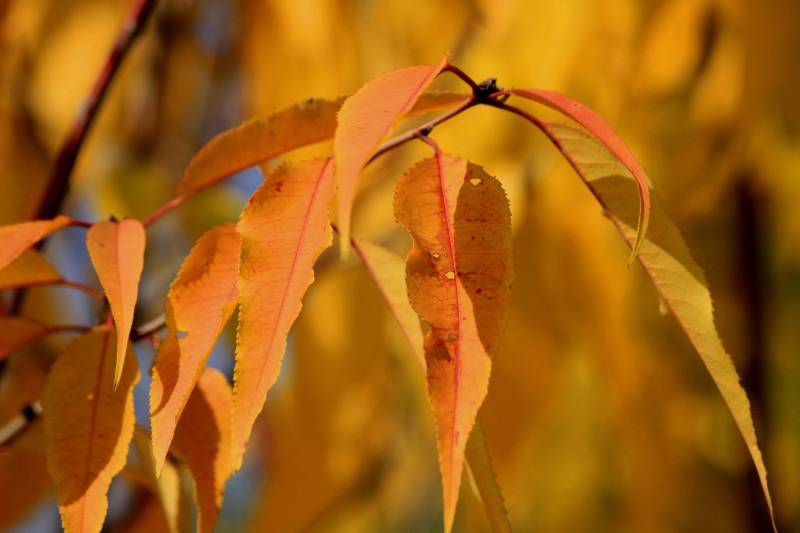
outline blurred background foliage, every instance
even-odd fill
[[[750,395],[782,532],[800,532],[800,102],[800,3],[793,0],[427,0],[162,0],[152,22],[123,65],[78,161],[65,211],[83,218],[145,216],[168,199],[189,158],[212,136],[252,116],[264,116],[301,99],[351,94],[367,79],[398,66],[436,61],[449,49],[454,63],[479,79],[495,75],[501,86],[535,86],[563,91],[598,110],[629,141],[710,280],[719,328]],[[763,501],[745,447],[715,387],[673,318],[660,314],[658,298],[638,265],[626,270],[627,249],[576,176],[536,131],[516,117],[478,107],[433,132],[445,150],[463,154],[501,179],[511,198],[515,239],[514,306],[494,362],[490,393],[480,414],[513,525],[520,532],[767,532]],[[341,264],[331,252],[323,257],[290,341],[281,379],[270,394],[243,471],[230,481],[218,531],[437,531],[441,526],[440,491],[432,423],[421,374],[378,293],[356,258]],[[130,0],[0,0],[0,224],[31,218],[57,150],[111,47]],[[149,242],[137,324],[160,315],[167,286],[194,240],[213,224],[233,219],[262,176],[253,169],[195,198],[155,227]],[[0,530],[58,531],[58,520],[36,433],[0,458]],[[367,171],[354,215],[354,232],[403,252],[409,243],[393,221],[391,205],[395,178],[427,148],[409,145],[386,156]],[[10,357],[0,381],[0,423],[39,396],[47,367],[64,339]],[[160,531],[165,526],[152,495],[123,476],[112,485],[108,531]],[[81,294],[42,288],[31,291],[24,312],[71,323],[94,319]],[[51,239],[45,250],[66,275],[96,283],[77,229]],[[458,532],[486,531],[489,525],[467,481],[455,525]],[[230,372],[232,328],[210,362]],[[139,421],[146,426],[147,378],[136,388]],[[145,370],[152,360],[153,348],[141,342],[136,349]],[[456,80],[445,75],[438,88],[461,88]],[[316,146],[291,158],[326,152],[331,146]]]

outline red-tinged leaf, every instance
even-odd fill
[[[235,173],[269,160],[296,149],[331,139],[334,135],[337,123],[336,115],[345,99],[341,98],[334,101],[310,99],[278,112],[265,119],[252,119],[211,139],[191,160],[176,188],[176,195],[186,196],[216,184]],[[453,107],[470,97],[462,94],[446,92],[435,92],[422,96],[408,115],[419,115],[440,109]]]
[[[231,433],[230,420],[232,401],[231,390],[222,372],[206,367],[189,399],[176,431],[172,449],[177,457],[188,466],[193,479],[198,510],[198,531],[204,533],[212,532],[222,506],[225,484],[231,472]]]
[[[93,225],[87,233],[86,242],[91,261],[110,304],[117,331],[117,353],[114,383],[118,383],[120,378],[129,340],[143,264],[146,238],[144,226],[139,221],[130,219],[119,222],[105,221]]]
[[[28,249],[10,263],[0,271],[0,290],[19,287],[55,283],[61,280],[61,276],[54,266],[40,253],[33,249]]]
[[[650,219],[651,205],[649,187],[649,179],[644,171],[623,141],[605,121],[596,113],[582,104],[562,94],[546,90],[532,89],[509,89],[509,93],[535,101],[556,110],[573,119],[599,140],[630,172],[633,177],[638,188],[639,198],[639,211],[636,234],[629,262],[633,262],[646,235]]]
[[[91,533],[101,531],[107,509],[107,493],[111,480],[124,466],[134,427],[133,387],[140,377],[132,349],[128,349],[118,387],[114,390],[115,332],[107,327],[99,327],[73,341],[57,359],[49,374],[42,401],[49,471],[54,482],[64,530],[68,533]]]
[[[423,334],[419,318],[409,303],[406,285],[405,260],[396,254],[380,246],[361,239],[352,238],[351,242],[354,249],[364,263],[382,294],[410,347],[424,371],[425,367],[425,356],[423,346]]]
[[[772,516],[772,502],[767,482],[766,468],[758,445],[748,399],[731,358],[723,346],[714,322],[712,298],[703,272],[693,259],[678,229],[658,202],[654,201],[650,229],[638,255],[639,261],[700,356],[720,391],[745,441],[758,474],[763,492]],[[606,147],[584,131],[564,125],[552,123],[546,125],[547,131],[560,146],[565,155],[603,207],[609,217],[631,247],[636,244],[636,207],[631,201],[635,180],[630,171],[616,160]]]
[[[372,155],[399,120],[411,110],[419,97],[443,69],[447,61],[446,56],[438,65],[418,65],[395,70],[384,74],[368,82],[344,102],[338,114],[338,125],[334,139],[334,154],[336,158],[336,181],[338,185],[338,224],[341,248],[346,255],[350,245],[350,218],[360,174]]]
[[[224,224],[208,231],[194,246],[169,290],[167,304],[168,337],[160,344],[152,372],[150,403],[152,434],[156,471],[160,472],[180,416],[211,352],[236,305],[237,299],[236,285],[240,258],[240,240],[235,224]]]
[[[489,356],[496,343],[509,306],[511,273],[511,246],[510,213],[507,200],[499,182],[480,168],[454,156],[437,153],[436,157],[424,160],[413,167],[398,182],[395,199],[395,211],[398,221],[411,233],[414,242],[406,267],[408,293],[411,304],[422,319],[431,326],[424,343],[427,366],[428,389],[436,420],[439,457],[443,483],[445,528],[448,533],[452,526],[461,480],[466,442],[474,425],[476,414],[487,392],[491,365]]]
[[[0,360],[4,359],[19,349],[40,339],[48,333],[48,327],[40,322],[32,318],[17,316],[0,316]]]
[[[405,280],[405,263],[403,258],[380,246],[361,239],[351,238],[354,250],[361,258],[382,294],[424,372],[426,366],[423,345],[423,334],[419,319],[409,303]],[[511,531],[504,500],[493,470],[483,431],[477,420],[465,448],[465,458],[478,491],[478,497],[484,505],[490,523],[495,533],[506,533]]]
[[[300,311],[302,297],[314,278],[313,266],[322,251],[329,246],[332,238],[328,210],[334,192],[333,159],[284,164],[277,168],[254,194],[245,208],[238,224],[242,251],[238,286],[240,309],[237,339],[233,410],[233,469],[238,470],[255,420],[261,409],[269,389],[277,378],[289,330]]]
[[[60,215],[51,220],[42,220],[22,223],[0,227],[0,242],[2,246],[0,250],[0,270],[2,270],[25,251],[33,246],[49,234],[69,224],[71,218]]]

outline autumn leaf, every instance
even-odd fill
[[[398,69],[384,74],[368,82],[344,102],[338,114],[338,125],[334,139],[334,153],[336,160],[336,180],[338,187],[338,224],[341,250],[346,254],[350,246],[350,216],[355,197],[359,175],[383,140],[402,117],[410,111],[419,97],[442,70],[447,62],[446,56],[438,65],[419,65]]]
[[[48,327],[44,324],[34,319],[20,316],[0,316],[0,361],[21,348],[41,338],[48,333]]]
[[[341,98],[334,101],[319,99],[309,99],[277,112],[265,119],[252,119],[211,139],[191,160],[176,188],[176,196],[186,196],[214,185],[235,173],[269,160],[296,149],[330,139],[334,136],[337,123],[337,113],[345,99]],[[456,93],[440,92],[422,96],[408,115],[418,115],[453,106],[466,100],[468,96]]]
[[[408,295],[413,308],[430,327],[424,342],[429,393],[437,424],[437,435],[444,496],[445,531],[450,531],[455,512],[464,460],[466,441],[473,427],[477,412],[487,392],[491,365],[489,356],[497,341],[510,302],[511,259],[510,213],[507,200],[499,182],[480,168],[454,156],[437,152],[437,156],[423,161],[411,168],[398,182],[395,198],[395,213],[398,220],[412,235],[414,242],[406,267]]]
[[[678,229],[658,202],[654,200],[649,233],[642,243],[638,256],[639,260],[661,296],[697,351],[720,391],[744,439],[756,469],[772,518],[772,502],[767,482],[767,472],[757,441],[748,399],[731,358],[723,346],[715,326],[713,301],[703,272],[693,259]],[[634,247],[637,237],[636,228],[637,212],[630,200],[630,192],[636,182],[631,172],[614,157],[603,144],[583,131],[561,124],[551,123],[546,125],[547,131],[559,144],[562,151],[603,207],[611,220],[630,246]]]
[[[0,249],[0,270],[2,270],[23,253],[51,233],[69,224],[70,218],[59,214],[55,219],[26,222],[0,227],[0,243],[4,243]]]
[[[42,401],[49,471],[54,482],[64,530],[68,533],[100,532],[107,509],[107,493],[111,480],[124,466],[134,427],[133,387],[139,378],[138,367],[132,349],[128,348],[119,384],[114,390],[114,332],[106,326],[98,327],[73,341],[56,360],[49,374]]]
[[[235,224],[224,224],[210,230],[200,238],[184,262],[168,293],[167,302],[167,317],[168,335],[159,347],[152,371],[150,403],[152,434],[156,471],[160,472],[183,409],[223,328],[228,321],[236,305],[237,299],[236,279],[238,275],[240,255],[240,241]]]
[[[33,249],[28,249],[11,262],[4,268],[0,272],[0,290],[19,287],[51,283],[55,283],[61,280],[61,276],[54,266],[40,253]]]
[[[91,261],[110,304],[117,331],[117,352],[114,379],[115,386],[119,382],[128,344],[138,292],[138,287],[143,265],[145,245],[145,229],[138,220],[124,220],[120,222],[104,221],[93,225],[87,233],[86,242]]]
[[[177,457],[188,466],[193,479],[198,510],[198,531],[205,533],[212,533],[222,505],[225,484],[231,472],[230,454],[231,450],[230,416],[232,403],[231,389],[224,375],[216,369],[206,368],[191,395],[176,430],[172,449]]]
[[[237,338],[233,409],[233,459],[234,471],[240,466],[252,427],[270,388],[277,378],[288,332],[300,311],[302,297],[314,279],[313,266],[320,253],[330,245],[331,235],[328,210],[334,192],[333,158],[295,163],[286,163],[275,169],[251,198],[244,210],[237,226],[241,239],[241,261],[238,285],[240,310]]]
[[[582,104],[562,94],[550,91],[537,89],[509,89],[508,93],[535,101],[558,111],[576,121],[599,140],[630,172],[633,177],[638,189],[640,201],[636,236],[633,244],[629,263],[633,262],[647,233],[650,217],[651,208],[650,204],[649,179],[640,165],[623,141],[605,121],[596,113]]]
[[[483,429],[477,421],[467,442],[465,453],[467,460],[467,467],[477,488],[478,496],[486,511],[493,533],[511,533],[511,528],[505,503],[493,469],[490,456]]]
[[[7,531],[13,530],[13,526],[36,506],[49,491],[51,483],[48,475],[43,443],[43,431],[40,423],[34,422],[31,426],[25,429],[14,442],[12,447],[0,449],[0,487],[4,488],[0,504],[0,529]]]

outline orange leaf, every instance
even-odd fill
[[[0,272],[0,290],[25,286],[38,285],[57,282],[61,280],[60,274],[50,262],[40,253],[33,249],[28,249],[11,262],[4,268]]]
[[[12,526],[24,518],[40,502],[50,489],[51,483],[48,475],[43,443],[41,424],[35,421],[14,440],[13,446],[0,450],[0,487],[4,488],[0,502],[0,529],[5,531],[13,530]]]
[[[230,454],[231,450],[230,418],[232,401],[231,390],[224,375],[216,369],[206,368],[191,395],[176,430],[173,445],[174,453],[188,466],[193,479],[198,510],[198,532],[212,532],[222,506],[225,484],[231,472]]]
[[[631,264],[638,253],[647,232],[651,212],[649,189],[649,179],[644,171],[623,141],[605,121],[596,113],[582,104],[564,95],[550,91],[534,89],[509,89],[509,93],[535,101],[558,111],[575,120],[608,148],[614,156],[620,160],[633,176],[637,185],[640,199],[639,216],[636,235],[629,260]]]
[[[336,158],[336,181],[338,185],[338,224],[341,250],[346,254],[350,245],[350,218],[360,174],[379,145],[401,118],[411,110],[419,97],[443,69],[447,61],[446,56],[438,65],[419,65],[398,69],[384,74],[368,82],[344,102],[338,114],[338,125],[334,139],[334,154]]]
[[[41,338],[48,333],[48,327],[35,319],[19,316],[0,316],[0,360],[5,359],[9,355],[19,349]]]
[[[51,220],[42,220],[22,223],[0,227],[0,243],[2,243],[0,250],[0,270],[5,268],[10,263],[25,251],[33,246],[43,238],[49,234],[69,224],[71,218],[61,215]]]
[[[138,286],[142,271],[146,238],[144,228],[138,220],[124,220],[120,222],[103,221],[94,225],[88,230],[86,239],[87,247],[92,263],[110,304],[117,331],[117,354],[114,378],[115,387],[119,381],[128,344],[138,292]]]
[[[153,449],[157,473],[161,470],[181,413],[223,328],[231,316],[237,300],[236,284],[240,255],[240,241],[235,224],[224,224],[208,231],[194,246],[169,290],[167,304],[167,322],[169,334],[159,347],[152,373],[150,402]]]
[[[99,327],[73,341],[55,362],[50,372],[43,396],[43,412],[49,469],[54,482],[64,530],[68,533],[100,532],[107,510],[107,492],[112,478],[124,467],[134,427],[133,387],[139,378],[137,363],[131,348],[127,352],[119,386],[114,391],[114,332],[107,327]]]
[[[239,467],[255,420],[266,398],[267,392],[277,378],[288,332],[300,311],[302,297],[314,278],[313,266],[320,253],[329,246],[332,238],[328,210],[334,192],[333,159],[281,164],[265,181],[255,193],[244,210],[238,224],[242,250],[239,280],[239,297],[240,309],[235,368],[233,414],[233,459],[234,471]]]
[[[449,532],[452,526],[460,485],[466,441],[473,427],[477,412],[487,392],[491,364],[489,356],[497,341],[510,302],[511,260],[510,213],[507,200],[499,182],[480,168],[454,156],[437,153],[436,157],[422,161],[410,169],[398,182],[395,199],[395,212],[398,220],[412,235],[414,243],[407,260],[407,285],[410,302],[422,319],[431,326],[425,340],[428,388],[437,424],[437,435],[444,496],[445,531]]]

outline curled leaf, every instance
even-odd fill
[[[630,172],[637,186],[639,195],[639,211],[636,235],[633,244],[629,262],[632,263],[639,251],[647,232],[651,214],[651,205],[649,189],[649,180],[646,174],[623,141],[605,121],[596,113],[582,104],[562,94],[550,91],[535,89],[509,89],[509,93],[535,101],[558,111],[576,121],[601,142]]]
[[[56,489],[56,494],[64,530],[68,533],[92,533],[101,531],[107,509],[107,493],[111,480],[124,466],[134,427],[133,387],[139,378],[138,367],[132,349],[127,350],[118,387],[114,388],[114,357],[115,333],[107,327],[99,327],[73,341],[55,362],[49,374],[42,401],[48,463],[48,467]]]
[[[124,220],[120,222],[104,221],[93,225],[87,233],[86,242],[91,261],[109,302],[117,331],[117,353],[114,385],[119,382],[126,353],[138,294],[138,288],[143,266],[146,236],[143,225],[138,220]]]
[[[42,239],[51,233],[69,224],[71,218],[60,215],[51,220],[43,220],[21,223],[0,227],[0,242],[2,246],[0,250],[0,271],[6,267],[26,250],[32,247]]]
[[[398,69],[384,74],[368,82],[344,102],[338,114],[338,125],[334,139],[334,154],[336,158],[336,181],[338,185],[338,222],[341,249],[347,254],[350,244],[350,218],[360,174],[372,155],[399,120],[411,110],[419,97],[446,65],[446,57],[437,65],[419,65]]]
[[[721,393],[744,439],[758,474],[763,491],[772,517],[772,502],[767,482],[766,468],[758,445],[748,399],[731,358],[723,346],[714,322],[712,298],[703,272],[693,259],[678,229],[656,200],[653,204],[652,219],[647,237],[641,244],[638,259],[666,304],[697,351]],[[584,131],[561,124],[552,123],[546,125],[548,132],[559,144],[565,155],[603,207],[611,220],[630,246],[634,247],[638,236],[634,229],[637,217],[636,206],[632,205],[630,193],[636,182],[634,177],[602,143]]]
[[[233,470],[239,467],[255,420],[261,409],[269,389],[277,378],[289,330],[300,311],[302,297],[314,279],[313,265],[321,252],[331,244],[331,231],[328,211],[334,193],[333,159],[286,163],[277,168],[254,194],[242,214],[237,226],[241,239],[241,261],[238,285],[240,310],[237,338],[233,409]]]
[[[413,308],[430,327],[424,342],[429,393],[437,425],[437,436],[444,497],[445,532],[452,528],[464,461],[465,446],[488,388],[491,364],[489,355],[496,343],[510,303],[511,259],[510,213],[507,200],[499,182],[480,168],[457,157],[436,152],[436,157],[424,160],[410,169],[398,182],[395,198],[395,213],[398,220],[413,236],[413,247],[407,259],[406,271],[408,295]]]
[[[153,368],[150,395],[151,424],[156,471],[160,472],[181,414],[216,342],[234,310],[237,300],[236,280],[238,275],[240,255],[240,241],[235,224],[224,224],[210,230],[200,238],[184,262],[168,293],[167,304],[167,317],[168,335],[159,347]]]

